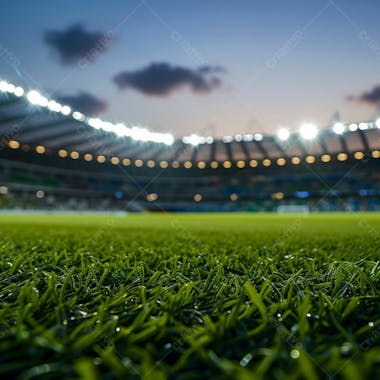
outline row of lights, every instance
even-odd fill
[[[151,193],[146,196],[146,200],[149,202],[153,202],[157,200],[158,198],[158,194],[156,193]],[[200,202],[202,199],[203,198],[201,194],[198,193],[194,195],[193,198],[195,202]],[[232,193],[231,195],[230,193],[229,199],[234,202],[235,201],[237,201],[239,197],[238,196],[236,193]]]
[[[373,122],[352,123],[347,125],[340,122],[335,123],[332,127],[332,131],[337,135],[341,135],[348,131],[353,132],[360,130],[364,130],[377,128],[380,129],[380,118]],[[298,132],[300,137],[305,140],[313,140],[319,135],[319,129],[314,123],[304,123],[300,128]],[[255,134],[243,134],[245,135],[238,134],[234,136],[223,136],[223,143],[231,143],[234,141],[238,142],[245,141],[262,141],[264,137],[262,134],[257,133]],[[187,144],[195,146],[206,143],[211,144],[215,141],[212,137],[204,137],[193,134],[189,136],[185,136],[182,141]],[[276,136],[281,141],[286,141],[290,138],[291,134],[290,130],[287,128],[280,128],[277,132]]]
[[[34,105],[47,108],[53,112],[61,113],[66,116],[70,115],[74,120],[85,123],[93,128],[115,133],[118,136],[130,137],[134,140],[141,141],[148,141],[172,145],[174,141],[174,137],[169,133],[162,133],[152,132],[147,129],[140,126],[136,126],[128,127],[122,123],[115,124],[98,118],[90,118],[77,111],[72,111],[70,107],[66,105],[62,105],[54,100],[50,100],[35,90],[31,90],[26,95],[27,100]],[[348,125],[339,122],[335,123],[332,127],[332,131],[337,135],[341,135],[347,131],[365,130],[367,129],[380,128],[380,118],[373,122],[352,123]],[[261,141],[265,137],[259,133],[255,134],[238,134],[234,136],[223,136],[223,142],[226,143],[246,141]],[[298,131],[301,138],[305,140],[312,140],[317,137],[319,131],[317,126],[312,123],[304,123]],[[215,139],[211,136],[205,137],[194,134],[182,138],[183,143],[195,146],[202,144],[212,144]],[[13,94],[21,98],[25,93],[23,88],[4,81],[0,81],[0,91]],[[277,133],[278,139],[282,141],[288,140],[291,134],[288,128],[280,128]]]
[[[272,160],[267,158],[260,161],[253,159],[249,161],[239,160],[233,163],[232,161],[227,160],[221,163],[214,161],[207,163],[204,161],[198,161],[195,166],[199,169],[205,169],[209,165],[213,170],[221,166],[226,169],[233,167],[234,165],[241,169],[246,167],[247,165],[253,168],[257,167],[261,163],[264,167],[268,167],[272,165]],[[134,160],[134,166],[139,167],[143,167],[145,165],[150,168],[154,168],[157,164],[160,168],[166,169],[170,166],[174,168],[179,168],[182,164],[178,161],[173,161],[170,163],[164,159],[158,163],[153,160],[149,160],[145,162],[140,159]],[[70,157],[70,158],[75,160],[80,158],[80,154],[76,151],[67,152],[69,151],[62,149],[58,151],[58,156],[62,158]],[[95,160],[101,164],[106,162],[107,158],[103,155],[94,156],[89,153],[83,154],[83,159],[88,162]],[[114,156],[109,159],[112,164],[117,165],[121,164],[125,166],[130,166],[132,163],[131,159],[127,158],[121,158]],[[348,160],[349,156],[347,153],[342,152],[336,155],[337,160],[342,162]],[[21,146],[19,142],[15,140],[10,140],[7,145],[12,149],[17,149]],[[323,154],[320,158],[321,162],[326,163],[332,161],[333,157],[329,154]],[[317,160],[317,156],[309,155],[304,159],[307,164],[314,164]],[[39,145],[35,147],[36,154],[44,154],[46,151],[46,147]],[[290,159],[290,162],[294,165],[299,165],[301,162],[301,157],[295,156]],[[277,158],[275,161],[279,167],[287,164],[287,159],[283,158]],[[358,160],[365,158],[365,153],[358,151],[353,154],[354,158]],[[184,168],[189,169],[193,167],[193,162],[189,161],[182,162]],[[374,150],[371,154],[372,158],[380,158],[380,150]]]
[[[158,194],[156,193],[147,194],[146,199],[149,202],[155,202],[158,198]],[[46,194],[43,190],[37,190],[35,194],[36,198],[40,199],[44,198]],[[0,186],[0,195],[7,195],[9,191],[8,187],[6,186]],[[202,195],[198,193],[193,196],[194,201],[199,203],[202,199]],[[233,200],[233,202],[238,200],[238,196],[236,193],[232,193],[229,197],[232,202]]]
[[[128,127],[122,123],[116,124],[96,118],[87,117],[83,114],[77,111],[73,111],[68,105],[63,105],[54,100],[50,100],[37,91],[35,90],[30,90],[25,97],[33,105],[49,109],[50,111],[63,114],[65,116],[71,116],[74,120],[85,123],[93,128],[115,133],[118,137],[128,137],[138,141],[146,141],[166,144],[167,145],[172,145],[174,141],[173,135],[169,133],[162,133],[152,132],[145,128],[140,126],[134,126]],[[21,87],[17,86],[3,80],[0,83],[0,92],[3,92],[16,95],[18,97],[24,96],[25,90]]]
[[[2,185],[1,187],[0,185],[0,195],[4,195],[4,196],[8,194],[9,192],[9,190],[7,186]],[[36,198],[41,199],[45,197],[45,192],[42,190],[37,190],[35,194]]]
[[[149,202],[155,202],[158,198],[158,194],[156,193],[147,194],[146,199]],[[46,194],[43,190],[37,190],[35,194],[36,198],[40,199],[44,198]],[[9,190],[7,186],[0,186],[0,195],[6,195],[8,194]],[[193,196],[194,201],[199,203],[202,199],[202,195],[198,193]],[[238,200],[238,196],[236,193],[232,193],[229,197],[231,201],[236,201]],[[277,193],[275,194],[279,194],[281,193]],[[272,197],[273,199],[273,194]]]

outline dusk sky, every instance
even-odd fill
[[[373,0],[296,0],[176,1],[172,0],[88,1],[9,1],[0,2],[0,77],[27,88],[35,88],[55,99],[67,102],[82,111],[109,120],[143,125],[160,132],[171,132],[178,137],[194,133],[217,136],[241,133],[273,133],[282,125],[294,130],[303,122],[312,121],[323,127],[331,123],[334,112],[339,111],[343,123],[373,119],[380,104],[380,2]]]

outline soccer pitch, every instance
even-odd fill
[[[380,378],[380,214],[355,214],[272,215],[268,214],[180,214],[110,216],[0,215],[0,377],[5,378],[34,379],[167,379],[313,379],[326,378],[358,380]]]

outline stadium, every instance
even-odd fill
[[[170,22],[172,13],[182,21],[185,30],[212,53],[219,40],[216,34],[210,40],[201,32],[199,41],[194,24],[187,30],[188,16],[196,9],[200,29],[210,22],[226,40],[225,19],[241,33],[232,39],[238,45],[254,23],[244,24],[245,14],[257,14],[257,33],[273,10],[239,1],[238,11],[224,1],[220,9],[210,3],[202,9],[184,4],[185,17],[180,6],[141,1],[134,7],[116,2],[111,8],[94,1],[94,8],[113,21],[124,11],[127,15],[103,33],[87,31],[83,24],[73,24],[64,30],[45,30],[42,42],[57,53],[61,67],[50,69],[57,63],[28,50],[29,37],[13,37],[11,18],[20,11],[8,3],[3,22],[4,41],[0,41],[0,374],[3,379],[241,379],[305,380],[328,379],[364,380],[380,378],[380,116],[377,90],[348,98],[345,119],[337,111],[327,123],[309,121],[250,126],[224,125],[222,133],[210,127],[188,128],[198,116],[211,118],[212,95],[223,125],[229,114],[230,87],[220,96],[227,74],[239,84],[239,76],[234,77],[224,66],[211,66]],[[260,105],[271,121],[277,91],[269,91],[271,79],[291,55],[296,55],[287,71],[294,89],[286,87],[286,96],[299,100],[302,78],[297,49],[306,49],[302,61],[308,62],[307,31],[321,21],[318,37],[327,42],[324,29],[337,30],[336,19],[319,21],[325,13],[355,25],[362,17],[371,18],[378,6],[345,5],[332,1],[320,9],[298,4],[296,9],[310,15],[305,28],[295,31],[285,8],[284,19],[291,24],[291,35],[265,64],[268,84],[260,88]],[[152,63],[134,71],[118,72],[111,81],[119,90],[128,92],[126,105],[119,106],[125,92],[113,93],[101,75],[118,61],[119,53],[102,63],[102,59],[125,37],[118,28],[132,26],[134,17],[142,35],[136,55],[154,51],[148,36],[167,54],[167,39],[158,32],[169,31],[169,42],[199,68],[194,70],[187,64]],[[328,92],[322,82],[313,89],[328,100],[295,110],[285,98],[278,112],[294,119],[298,111],[305,120],[332,101],[342,82],[329,78]],[[38,12],[30,7],[30,21],[25,2],[25,32],[34,31],[40,17],[70,20],[74,13],[61,5]],[[92,92],[104,88],[105,101],[83,92],[77,97],[50,90],[57,82],[68,91],[86,85]],[[124,108],[147,119],[160,116],[169,127],[132,122]],[[378,46],[368,30],[358,33],[372,59]],[[274,25],[259,45],[268,48],[277,29]],[[328,68],[317,59],[312,76]],[[67,1],[84,18],[89,10]],[[369,112],[355,109],[363,104],[377,107]],[[148,13],[158,24],[157,30],[144,18]],[[226,61],[233,67],[233,45]],[[226,17],[220,25],[213,11]],[[343,54],[343,44],[329,58]],[[349,52],[359,51],[351,40]],[[247,69],[238,57],[241,72]],[[147,28],[142,34],[140,20]],[[140,93],[135,99],[128,91]],[[348,69],[341,67],[343,79]],[[334,77],[341,74],[333,68]]]
[[[219,139],[191,134],[176,141],[170,134],[154,133],[138,127],[127,128],[123,123],[116,124],[96,118],[90,118],[33,90],[28,91],[2,80],[0,87],[2,91],[0,123],[3,127],[2,148],[1,154],[3,206],[37,209],[146,211],[275,211],[283,208],[318,211],[380,211],[380,174],[377,161],[380,157],[380,119],[374,121],[345,124],[338,122],[319,132],[313,124],[304,124],[298,133],[291,133],[283,128],[275,135],[250,134],[230,136]]]

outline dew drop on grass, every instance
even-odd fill
[[[120,330],[120,327],[116,327],[115,330],[116,332],[120,332],[121,328]]]
[[[291,358],[294,359],[298,359],[300,355],[300,354],[299,350],[295,349],[293,349],[290,353]]]
[[[172,346],[171,343],[166,343],[164,346],[165,349],[171,349]]]
[[[278,318],[281,318],[282,314],[280,313],[278,313],[276,314]]]
[[[374,322],[369,322],[368,325],[369,327],[373,327],[374,326]]]
[[[250,354],[248,354],[244,356],[240,362],[240,365],[243,367],[247,366],[252,359],[254,357]]]
[[[342,354],[345,355],[349,354],[351,352],[352,348],[352,344],[348,342],[344,343],[341,347],[341,349],[340,349]]]
[[[311,316],[311,313],[307,313],[306,316],[307,318],[311,318],[312,314]]]

